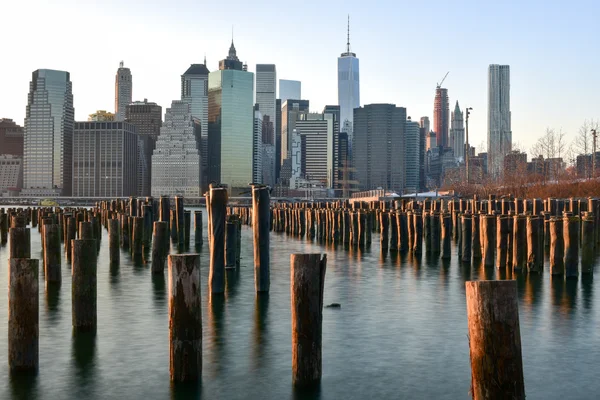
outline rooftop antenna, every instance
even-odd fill
[[[350,22],[349,13],[348,15],[347,33],[347,53],[350,53]]]
[[[121,69],[122,68],[124,67],[124,61],[120,61],[120,65],[119,63]]]
[[[206,67],[206,53],[204,53],[204,64]]]

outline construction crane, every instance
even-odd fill
[[[449,71],[448,71],[443,78],[440,83],[438,83],[436,88],[439,89],[441,88],[441,86],[445,80],[449,73]]]

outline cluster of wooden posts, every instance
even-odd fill
[[[377,202],[281,203],[271,205],[268,188],[256,185],[252,189],[252,207],[228,207],[227,190],[214,184],[206,194],[209,255],[210,259],[208,288],[211,296],[219,296],[225,292],[226,268],[240,268],[241,224],[252,225],[254,245],[254,277],[257,296],[270,290],[270,231],[317,240],[323,243],[337,243],[358,247],[370,246],[373,232],[378,232],[382,251],[411,252],[419,256],[424,251],[443,258],[451,258],[451,241],[456,241],[461,262],[481,259],[486,265],[535,272],[543,271],[544,248],[549,248],[551,273],[577,277],[580,246],[582,273],[592,273],[595,249],[600,240],[598,199],[478,199]],[[38,260],[31,259],[30,228],[37,228],[42,237],[44,277],[47,285],[61,285],[61,241],[71,266],[72,282],[72,322],[74,331],[95,331],[97,318],[96,305],[97,255],[101,245],[102,227],[108,229],[110,264],[119,264],[122,250],[127,250],[133,259],[143,261],[151,253],[151,272],[162,275],[168,259],[170,352],[170,374],[173,381],[199,380],[202,369],[202,333],[199,254],[185,254],[191,243],[191,212],[184,209],[183,197],[162,198],[120,199],[98,203],[92,208],[36,208],[0,210],[0,243],[5,244],[10,236],[9,275],[9,364],[12,371],[38,370],[38,323]],[[485,392],[524,398],[516,286],[514,281],[467,282],[467,305],[471,353],[473,398],[485,398]],[[321,254],[291,254],[292,359],[293,383],[298,386],[317,384],[321,377],[321,349],[323,294],[326,260]],[[201,211],[194,211],[194,244],[198,250],[203,244]],[[181,254],[170,254],[170,240]]]

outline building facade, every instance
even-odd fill
[[[125,120],[126,114],[126,108],[132,101],[132,77],[130,69],[125,67],[123,61],[121,61],[115,77],[115,121],[121,121]]]
[[[279,79],[279,98],[283,102],[290,99],[302,99],[301,92],[301,81],[283,79]]]
[[[444,148],[449,147],[448,138],[449,123],[450,119],[448,89],[437,87],[434,102],[434,130],[436,134],[436,138],[437,146],[440,146]]]
[[[0,154],[0,196],[10,196],[19,193],[23,183],[23,172],[22,157],[8,154]]]
[[[296,122],[296,131],[300,137],[300,145],[301,159],[300,166],[301,176],[308,181],[313,182],[317,182],[323,186],[329,188],[334,188],[335,178],[337,171],[337,155],[335,150],[334,125],[335,118],[333,113],[311,113],[304,115]]]
[[[404,179],[404,192],[409,193],[416,193],[419,189],[420,165],[420,126],[419,122],[407,120],[404,127]]]
[[[2,118],[0,120],[0,154],[6,154],[23,157],[24,149],[24,128],[17,124],[12,119]]]
[[[360,190],[383,189],[401,192],[404,187],[405,154],[404,149],[404,131],[406,120],[406,109],[392,104],[371,104],[354,110],[355,153],[353,155],[354,166],[356,170],[355,174]]]
[[[24,185],[22,194],[28,196],[70,196],[72,179],[72,148],[74,117],[72,86],[69,72],[45,69],[40,69],[33,72],[31,81],[25,120],[24,149]]]
[[[136,126],[138,135],[138,157],[137,180],[138,188],[136,194],[142,196],[151,196],[151,167],[152,169],[151,157],[156,145],[162,123],[162,107],[155,103],[145,99],[142,101],[137,101],[128,105],[126,109],[126,121]]]
[[[280,162],[283,166],[285,160],[291,157],[291,136],[295,128],[296,121],[300,119],[309,112],[309,100],[288,99],[282,104],[281,121],[281,158]]]
[[[232,42],[228,57],[220,62],[221,70],[209,73],[209,148],[208,177],[209,181],[228,185],[234,193],[247,190],[248,183],[252,182],[252,166],[254,127],[254,74],[243,69],[242,63],[238,59]]]
[[[511,151],[512,143],[510,100],[510,69],[509,65],[501,65],[493,64],[489,66],[488,76],[488,173],[493,177],[497,178],[502,176],[504,161],[504,156]]]
[[[360,85],[359,60],[354,52],[351,52],[350,46],[349,25],[349,19],[348,24],[347,46],[346,50],[338,59],[338,103],[340,107],[340,131],[347,132],[348,136],[350,154],[352,154],[353,142],[353,127],[354,109],[360,107]]]
[[[280,177],[281,161],[282,156],[281,156],[282,122],[282,103],[281,99],[276,99],[276,121],[274,125],[274,145],[275,157],[274,155],[275,173],[274,178],[276,183],[278,182]]]
[[[263,178],[263,142],[262,138],[263,132],[263,116],[260,111],[258,103],[255,104],[253,121],[254,119],[252,152],[252,183],[263,183],[262,176]]]
[[[201,122],[193,117],[190,103],[176,100],[172,102],[171,107],[167,109],[152,158],[152,181],[151,186],[152,196],[157,197],[163,195],[171,196],[178,195],[190,197],[198,197],[202,196],[201,185],[201,155],[200,148]]]
[[[465,132],[463,114],[460,108],[457,100],[454,110],[451,115],[451,120],[450,143],[453,149],[455,158],[462,162],[465,158]]]
[[[133,196],[137,194],[137,164],[138,136],[135,126],[126,122],[109,122],[90,121],[86,122],[75,122],[73,140],[73,180],[72,184],[74,197],[122,197]]]

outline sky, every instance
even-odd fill
[[[119,0],[43,0],[15,1],[3,0],[0,4],[0,15],[4,16],[0,28],[0,117],[11,118],[23,125],[32,71],[42,68],[65,70],[71,72],[76,120],[86,120],[89,114],[101,109],[114,111],[114,79],[120,60],[133,74],[133,100],[147,99],[163,106],[163,111],[180,97],[180,75],[193,63],[202,63],[205,55],[209,70],[218,70],[218,60],[225,58],[233,35],[238,56],[254,72],[256,63],[276,63],[278,79],[302,80],[302,97],[309,100],[312,111],[321,111],[326,104],[337,104],[337,57],[345,51],[347,16],[351,19],[351,48],[360,60],[361,105],[375,103],[391,103],[407,108],[407,114],[415,120],[428,115],[433,123],[433,107],[436,84],[449,72],[443,86],[448,89],[452,111],[457,100],[461,108],[472,107],[469,126],[470,144],[478,147],[487,140],[487,72],[489,64],[509,64],[511,69],[511,107],[513,140],[527,151],[548,127],[564,130],[572,140],[585,119],[600,119],[600,28],[597,17],[600,13],[600,2],[594,0],[561,2],[552,0],[490,1],[441,1],[339,0],[291,2],[264,0],[257,1]]]

